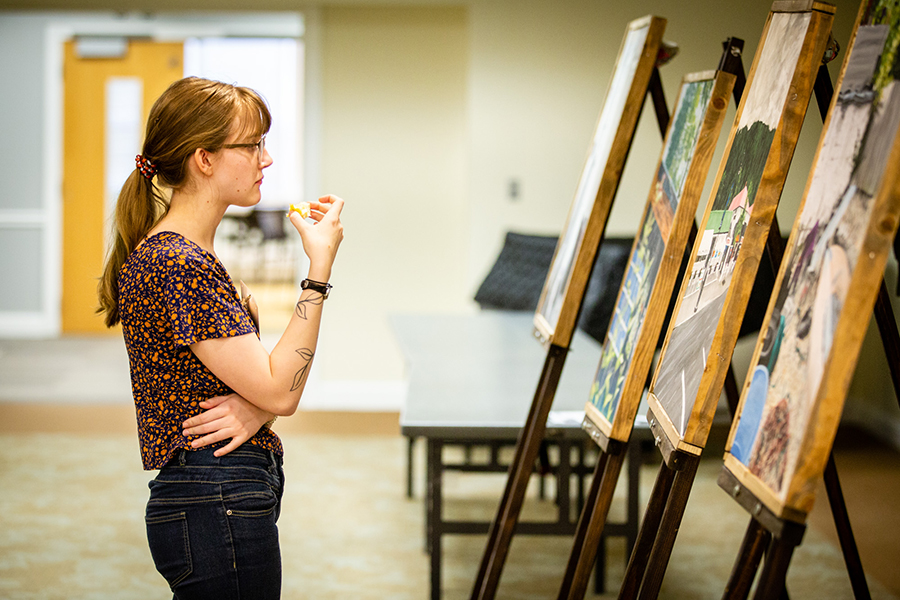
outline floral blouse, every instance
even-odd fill
[[[181,235],[173,232],[161,232],[148,238],[133,251],[119,273],[119,310],[129,359],[143,469],[150,470],[162,468],[180,448],[190,449],[191,440],[201,436],[184,437],[182,423],[202,411],[198,403],[212,397],[229,394],[233,392],[194,355],[189,346],[203,340],[258,333],[249,315],[242,306],[236,289],[222,264],[211,254]],[[283,455],[281,441],[275,433],[264,426],[247,442]]]

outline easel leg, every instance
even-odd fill
[[[723,595],[723,600],[746,600],[749,596],[750,590],[766,547],[771,542],[771,534],[755,519],[751,518],[731,574]]]
[[[640,492],[640,473],[644,453],[641,441],[633,437],[627,447],[628,477],[627,520],[630,525],[626,537],[626,552],[630,555],[637,541],[640,504],[639,500]],[[599,589],[598,593],[603,591]]]
[[[592,569],[609,511],[618,478],[625,456],[624,449],[620,449],[616,454],[603,453],[605,465],[602,473],[598,471],[594,477],[600,476],[601,480],[596,492],[592,481],[592,497],[590,502],[582,513],[579,526],[582,542],[579,547],[573,546],[563,586],[559,595],[560,600],[567,598],[571,600],[584,598]],[[587,519],[587,525],[582,528],[581,523]]]
[[[658,534],[649,558],[648,568],[643,579],[640,591],[640,599],[657,599],[685,510],[700,459],[698,454],[685,460],[683,468],[676,472],[669,497],[663,515]]]
[[[897,325],[890,299],[884,280],[882,280],[875,306],[875,314],[876,320],[882,340],[895,392],[899,401],[900,399],[900,362],[900,334],[898,334]]]
[[[770,544],[763,570],[753,600],[770,600],[774,598],[783,598],[785,593],[785,584],[787,571],[793,551],[796,545],[778,538],[773,538]]]
[[[667,129],[670,117],[658,67],[654,67],[648,86],[648,92],[650,95],[653,103],[656,116],[661,135],[665,139]]]
[[[732,364],[727,372],[724,387],[727,402],[732,420],[736,414],[740,398],[740,394],[735,375],[733,364]]]
[[[676,472],[668,468],[665,462],[661,462],[660,469],[651,494],[641,527],[627,566],[623,583],[618,596],[619,600],[636,598],[646,569],[649,556],[655,541],[665,506],[668,500]]]
[[[559,599],[568,598],[572,585],[577,565],[584,550],[585,540],[589,529],[591,510],[596,504],[609,456],[606,452],[601,451],[598,456],[588,493],[586,502],[580,514],[567,567],[558,596]]]
[[[827,493],[841,546],[855,598],[859,600],[871,598],[864,572],[854,537],[839,481],[833,453],[829,457],[824,474]]]
[[[495,597],[502,571],[523,502],[525,493],[546,428],[546,423],[565,360],[567,349],[552,344],[546,358],[540,380],[525,424],[520,434],[504,492],[497,514],[490,527],[488,539],[472,594],[472,600],[487,600]]]

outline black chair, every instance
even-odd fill
[[[535,311],[551,264],[558,238],[554,236],[529,235],[509,232],[498,257],[476,293],[475,299],[481,308],[521,311]],[[614,308],[622,278],[626,269],[633,240],[632,238],[613,237],[603,239],[588,282],[577,327],[602,344]]]

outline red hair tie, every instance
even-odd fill
[[[152,179],[157,172],[156,166],[152,164],[150,160],[139,154],[135,158],[136,166],[143,176],[148,179]]]

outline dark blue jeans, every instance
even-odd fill
[[[150,494],[145,517],[150,550],[157,569],[167,581],[176,599],[278,599],[281,591],[281,561],[277,525],[284,483],[281,459],[269,451],[246,444],[219,459],[213,456],[213,450],[180,451],[149,484]]]

